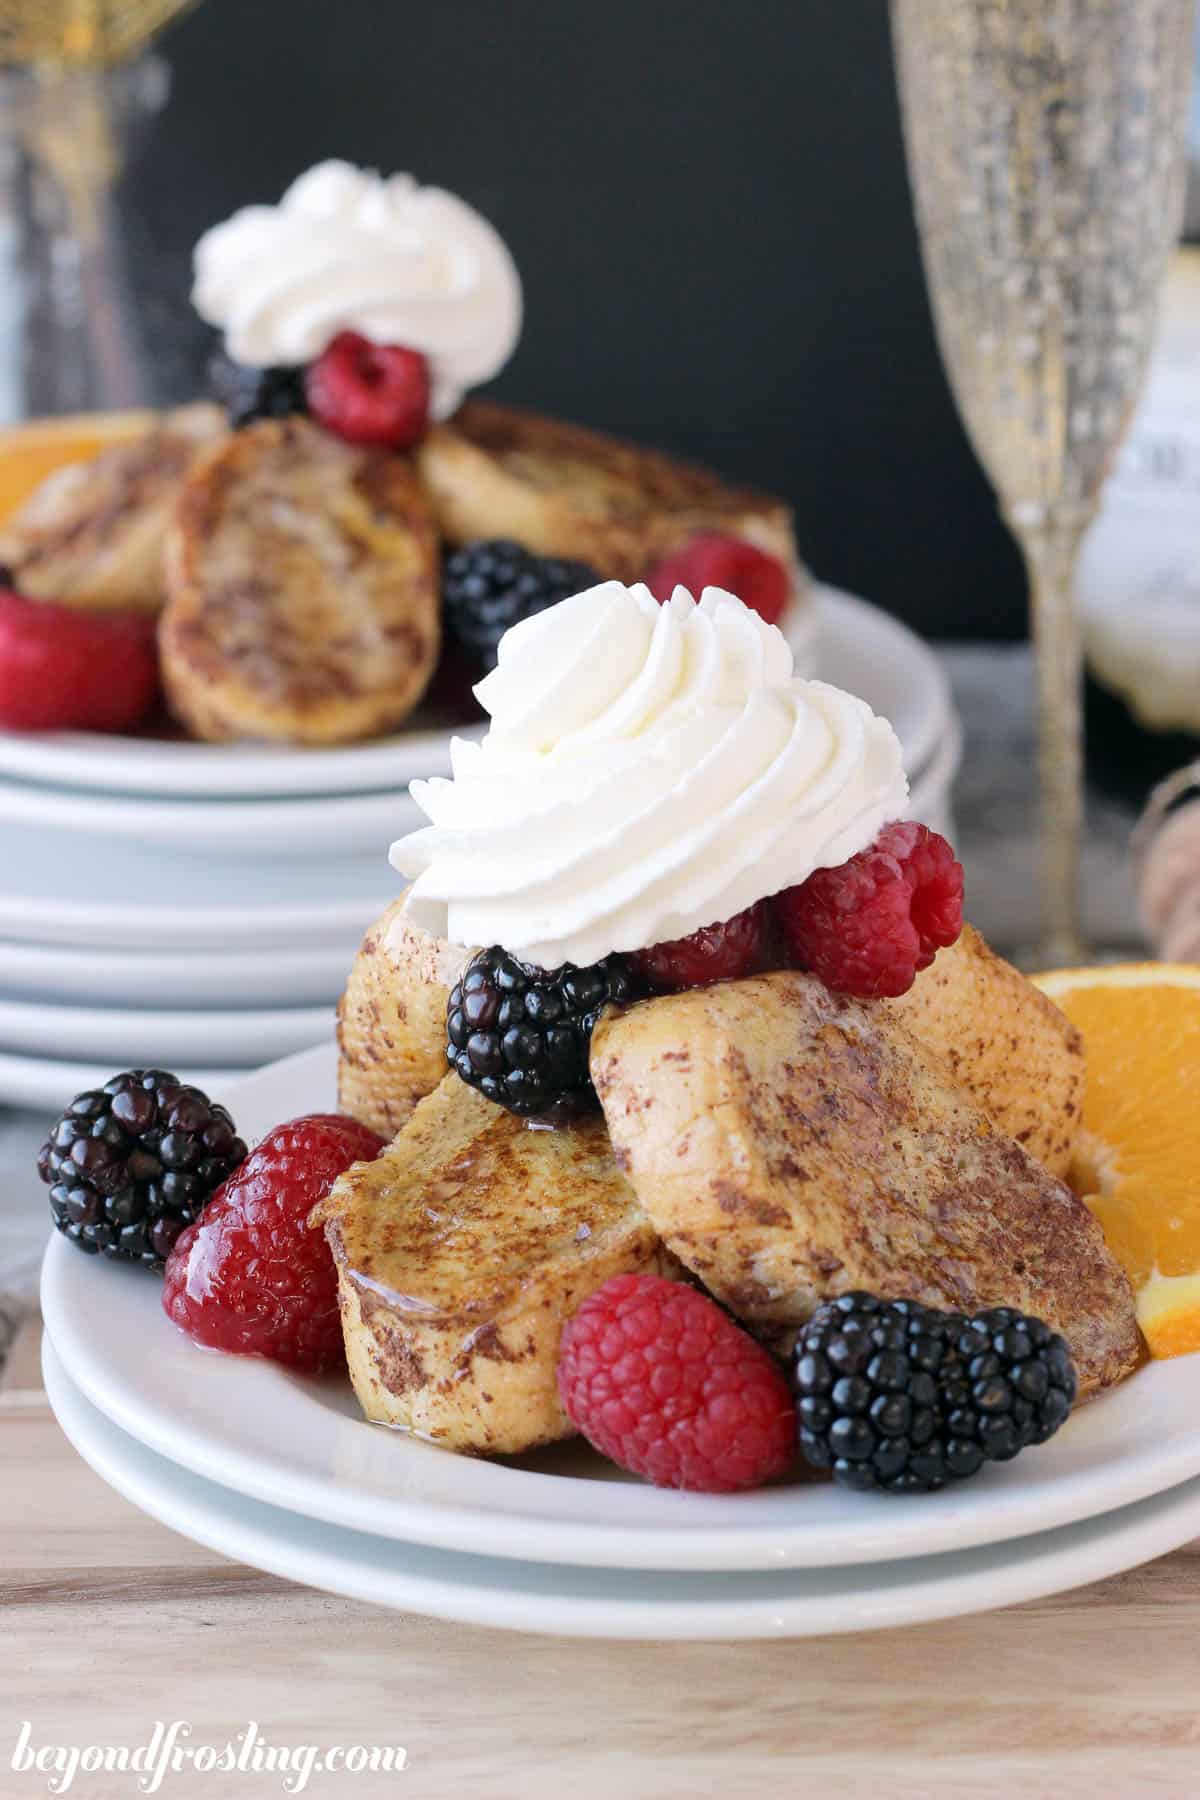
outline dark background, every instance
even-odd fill
[[[821,577],[887,606],[933,635],[1020,636],[1025,628],[1021,568],[962,433],[937,357],[910,210],[884,0],[248,0],[206,0],[162,39],[175,76],[171,105],[143,134],[126,177],[126,216],[147,337],[164,399],[184,397],[200,382],[206,339],[187,309],[191,245],[204,227],[246,202],[272,200],[308,164],[329,154],[450,187],[480,207],[508,241],[524,278],[527,320],[519,351],[496,385],[497,394],[697,457],[729,475],[784,493],[795,506],[801,549]]]

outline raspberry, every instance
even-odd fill
[[[937,950],[956,942],[963,920],[963,871],[946,840],[922,824],[898,823],[887,825],[871,847],[836,868],[818,870],[803,883],[775,897],[774,915],[796,964],[815,973],[832,991],[865,998],[896,997],[911,989],[917,973],[931,965]]]
[[[717,1493],[758,1486],[787,1472],[794,1458],[795,1423],[788,1383],[779,1365],[703,1292],[658,1276],[626,1274],[612,1278],[587,1298],[562,1332],[558,1373],[559,1393],[569,1417],[593,1446],[616,1463],[662,1486]]]
[[[777,624],[787,608],[792,593],[791,575],[782,562],[745,540],[719,532],[702,532],[657,564],[646,582],[659,602],[667,601],[678,584],[698,597],[706,586],[714,586],[729,591],[755,610],[767,623]]]
[[[179,1236],[164,1271],[163,1306],[169,1318],[196,1342],[234,1354],[260,1356],[313,1374],[344,1365],[335,1268],[322,1231],[308,1228],[309,1213],[341,1173],[357,1161],[375,1159],[385,1140],[349,1117],[313,1113],[281,1125],[268,1135],[216,1192],[199,1219]]]
[[[144,718],[157,697],[159,679],[155,618],[136,611],[89,612],[49,601],[33,599],[7,588],[0,588],[0,726],[12,730],[76,729],[115,733],[131,730]]]
[[[426,357],[411,349],[393,345],[377,345],[357,332],[345,331],[338,334],[309,368],[305,385],[309,410],[322,426],[350,443],[401,450],[409,448],[423,436],[429,419],[430,387]]]
[[[703,927],[685,938],[663,943],[633,954],[629,960],[635,974],[656,992],[673,992],[749,975],[761,966],[767,927],[767,909],[764,902],[759,902],[725,922]]]

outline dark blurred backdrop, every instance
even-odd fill
[[[193,392],[203,365],[206,337],[187,311],[191,245],[201,230],[246,201],[271,200],[308,164],[330,154],[450,187],[477,205],[509,241],[525,281],[524,338],[496,393],[693,456],[792,499],[803,552],[820,576],[886,606],[933,635],[1018,636],[1025,628],[1021,569],[955,416],[933,339],[907,187],[883,0],[382,0],[206,0],[162,40],[175,77],[170,107],[142,136],[126,176],[126,216],[149,349],[164,399]]]

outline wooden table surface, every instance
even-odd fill
[[[222,1559],[146,1519],[95,1477],[65,1441],[41,1392],[35,1333],[28,1330],[6,1368],[0,1416],[0,1798],[46,1793],[46,1777],[10,1770],[20,1721],[32,1720],[34,1744],[142,1743],[156,1720],[188,1720],[196,1741],[223,1743],[253,1719],[273,1744],[400,1743],[409,1753],[404,1775],[318,1775],[306,1791],[322,1800],[387,1794],[433,1800],[601,1800],[853,1796],[1028,1800],[1200,1794],[1200,1544],[1128,1574],[1060,1598],[971,1619],[871,1635],[765,1644],[628,1645],[554,1639],[447,1625],[316,1594]],[[279,1774],[168,1775],[161,1793],[189,1800],[283,1794]],[[70,1792],[90,1800],[133,1794],[131,1776],[79,1774]]]

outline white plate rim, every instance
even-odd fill
[[[59,1110],[77,1093],[102,1086],[114,1072],[111,1065],[18,1054],[0,1051],[0,1093],[5,1103],[51,1114]],[[174,1072],[213,1095],[233,1086],[245,1072],[229,1068],[192,1068],[184,1065]]]
[[[1080,1587],[1168,1553],[1193,1539],[1200,1527],[1200,1479],[1112,1514],[1011,1543],[862,1570],[779,1570],[729,1576],[568,1569],[446,1553],[320,1525],[230,1492],[161,1458],[104,1418],[70,1382],[48,1334],[43,1340],[43,1378],[51,1406],[71,1444],[100,1477],[159,1522],[219,1553],[291,1580],[353,1599],[462,1623],[562,1636],[638,1640],[742,1640],[842,1634],[921,1623],[995,1609]],[[830,1577],[847,1577],[839,1589]]]
[[[334,1016],[332,1004],[293,1007],[183,1008],[88,1007],[0,996],[0,1043],[8,1052],[93,1061],[109,1056],[139,1063],[210,1061],[218,1054],[223,1067],[251,1067],[326,1039]],[[73,1038],[79,1043],[76,1056],[59,1046]],[[126,1046],[137,1043],[144,1047],[131,1053]]]
[[[25,783],[0,775],[0,825],[5,823],[154,843],[196,854],[271,856],[301,860],[336,850],[367,855],[426,821],[404,786],[361,794],[293,797],[289,799],[165,800]]]
[[[415,731],[368,743],[329,749],[184,743],[83,733],[23,734],[0,732],[0,776],[79,790],[157,798],[276,800],[309,796],[344,796],[404,788],[410,780],[448,771],[450,738],[482,729],[478,722]],[[921,664],[930,695],[927,719],[913,746],[905,746],[912,773],[918,773],[940,729],[950,691],[937,657],[914,630],[873,604],[822,583],[811,589],[811,600],[795,606],[782,623],[800,663],[806,664],[833,616],[886,634],[901,657]]]
[[[333,1004],[341,989],[361,934],[357,932],[328,945],[274,947],[269,954],[260,949],[193,950],[184,961],[170,951],[93,947],[0,940],[0,973],[6,992],[51,1004],[126,1005],[133,1001],[149,1010],[152,996],[170,1008],[214,1006],[222,1008],[284,1006],[283,996],[300,995],[299,1005]]]
[[[941,1494],[910,1502],[811,1489],[836,1496],[819,1531],[797,1514],[786,1487],[718,1499],[559,1477],[459,1458],[355,1420],[354,1427],[393,1447],[378,1455],[410,1457],[409,1469],[397,1463],[396,1488],[425,1474],[436,1488],[441,1474],[461,1497],[454,1505],[402,1496],[389,1485],[385,1493],[366,1492],[363,1458],[376,1459],[375,1445],[328,1427],[335,1466],[354,1459],[356,1485],[306,1469],[298,1455],[314,1453],[322,1431],[318,1397],[263,1363],[242,1377],[254,1425],[236,1432],[228,1384],[203,1372],[204,1353],[179,1338],[139,1342],[138,1306],[169,1331],[158,1307],[111,1286],[99,1309],[84,1278],[140,1278],[140,1272],[96,1265],[58,1237],[48,1247],[42,1278],[42,1313],[69,1376],[116,1425],[161,1454],[246,1495],[340,1526],[456,1550],[531,1560],[624,1567],[733,1569],[872,1562],[979,1546],[1070,1524],[1163,1491],[1200,1473],[1200,1427],[1175,1391],[1191,1400],[1200,1366],[1185,1359],[1151,1365],[1118,1391],[1095,1402],[1050,1445]],[[221,1092],[245,1136],[252,1137],[284,1116],[271,1097],[287,1094],[290,1112],[327,1107],[334,1091],[333,1045],[286,1059]],[[1145,1418],[1149,1385],[1174,1418],[1186,1411],[1190,1429],[1136,1459],[1101,1457],[1054,1478],[1069,1442],[1086,1443],[1104,1407],[1115,1431],[1128,1413]],[[173,1393],[148,1391],[145,1369],[168,1386],[171,1363],[187,1364],[189,1389],[185,1418]],[[582,1515],[605,1502],[620,1522],[595,1524]],[[130,1340],[129,1365],[122,1374],[120,1345]],[[1120,1404],[1140,1381],[1138,1405]],[[98,1311],[97,1325],[88,1329],[88,1310]],[[631,1525],[624,1520],[631,1508],[642,1516]]]

